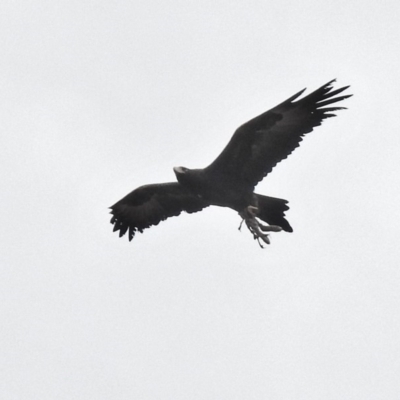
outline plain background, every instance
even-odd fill
[[[394,400],[400,396],[399,144],[399,1],[341,1],[172,1],[2,0],[0,7],[1,244],[0,261],[0,398],[10,400],[203,399]],[[175,180],[172,166],[205,167],[219,154],[237,126],[306,87],[310,91],[337,77],[337,86],[350,84],[354,96],[343,104],[349,108],[308,135],[300,147],[257,187],[258,192],[290,200],[287,216],[295,232],[273,234],[271,246],[262,251],[246,229],[238,233],[239,217],[229,209],[214,208],[168,220],[129,241],[112,233],[107,208],[139,185]]]

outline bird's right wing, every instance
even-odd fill
[[[132,240],[136,231],[143,232],[143,230],[157,224],[161,221],[173,216],[178,216],[183,211],[190,213],[197,212],[210,205],[200,198],[191,193],[177,182],[172,183],[154,184],[142,186],[134,190],[111,207],[110,206],[112,217],[110,222],[114,225],[114,231],[119,231],[119,237],[123,236],[129,229],[129,240]]]
[[[348,86],[333,90],[332,80],[312,93],[294,102],[304,91],[299,92],[272,109],[252,119],[238,128],[224,150],[206,169],[208,173],[222,176],[237,184],[251,189],[269,173],[279,162],[287,157],[298,147],[304,135],[312,131],[317,126],[325,119],[336,115],[332,112],[345,108],[327,106],[342,101],[351,95],[338,95],[348,88]]]

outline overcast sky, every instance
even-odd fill
[[[265,400],[399,400],[400,389],[400,293],[399,70],[399,1],[348,1],[171,1],[2,0],[0,7],[0,147],[1,220],[0,285],[0,398],[10,400],[109,400],[113,399],[167,400]],[[238,231],[240,217],[230,209],[214,208],[168,220],[138,236],[131,243],[112,232],[107,208],[139,185],[175,180],[172,166],[206,167],[220,152],[238,126],[304,88],[312,90],[337,77],[337,86],[350,84],[353,97],[345,102],[348,109],[319,127],[257,187],[257,192],[287,199],[291,208],[287,215],[295,233],[272,233],[272,244],[262,251],[246,229]]]

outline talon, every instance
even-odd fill
[[[262,231],[267,232],[278,232],[282,231],[282,228],[279,226],[275,225],[271,225],[267,226],[268,225],[263,225],[260,223],[259,222],[259,226]]]
[[[264,248],[260,240],[267,244],[271,244],[270,243],[269,235],[262,232],[279,232],[283,229],[279,226],[275,225],[264,225],[259,222],[256,218],[258,208],[253,206],[247,206],[243,211],[238,214],[243,218],[239,226],[240,231],[244,221],[250,232],[252,233],[254,240],[256,240],[261,248]]]
[[[250,216],[252,217],[256,217],[258,209],[258,207],[252,206],[251,205],[249,206],[245,209],[245,213],[247,211]]]

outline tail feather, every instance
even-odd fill
[[[289,223],[284,217],[286,212],[289,208],[287,205],[288,201],[281,199],[262,195],[256,194],[257,199],[258,203],[258,213],[257,217],[267,223],[271,225],[277,225],[281,227],[284,231],[289,232],[293,232],[293,230]]]

